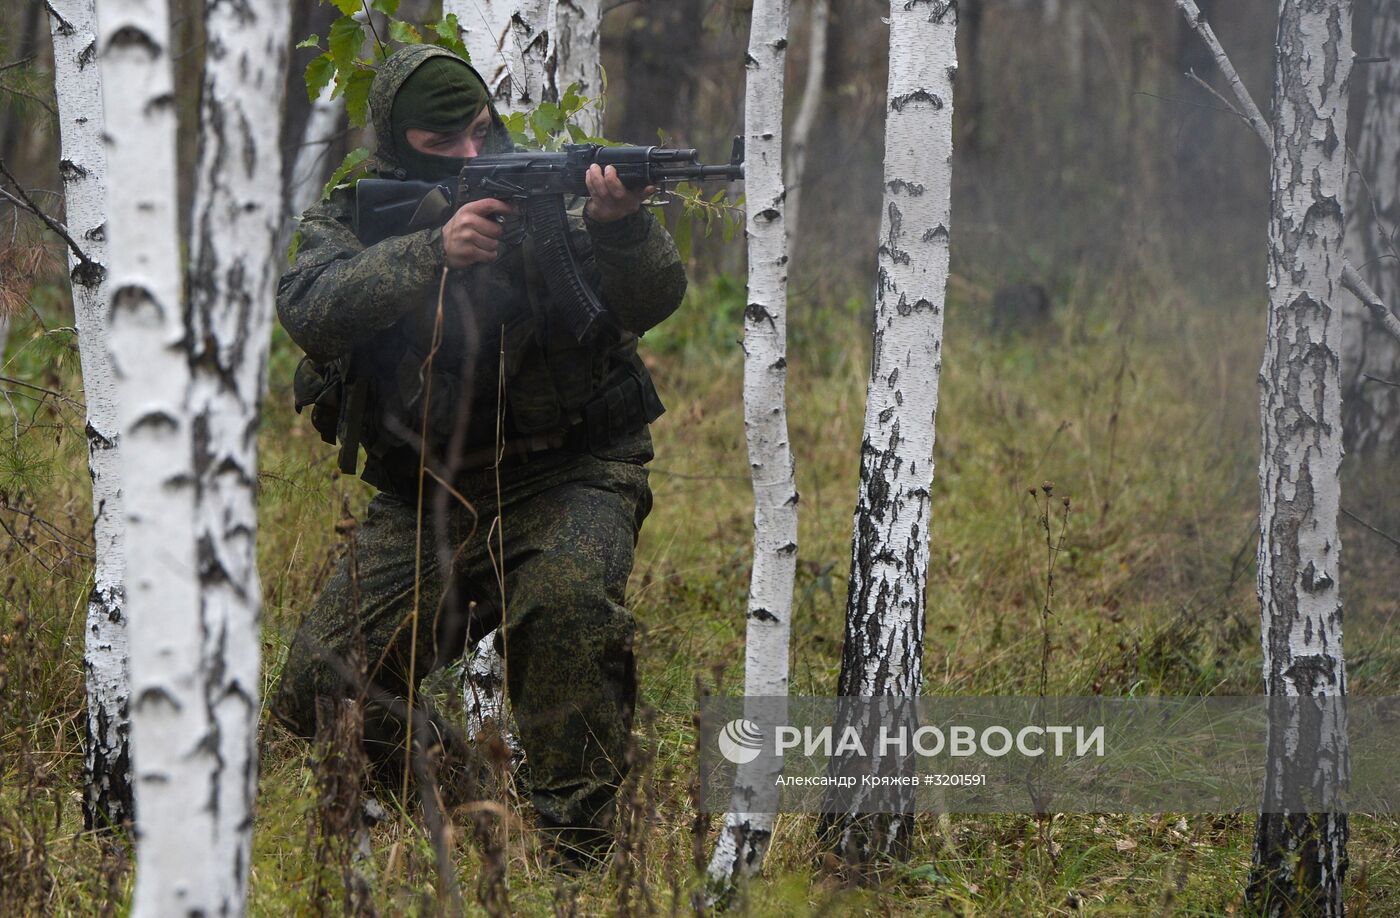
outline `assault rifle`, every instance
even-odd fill
[[[686,181],[737,180],[743,177],[743,139],[735,136],[731,161],[724,165],[702,165],[694,149],[586,144],[566,145],[560,153],[524,152],[482,155],[469,160],[455,179],[438,183],[402,180],[363,179],[356,182],[355,231],[361,242],[369,246],[386,238],[444,224],[463,204],[486,198],[523,202],[523,220],[506,220],[505,243],[518,244],[529,234],[544,283],[574,336],[582,341],[605,311],[595,292],[580,275],[579,266],[570,244],[564,196],[588,196],[585,176],[591,165],[613,166],[625,187],[634,190]]]

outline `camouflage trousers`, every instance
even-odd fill
[[[586,835],[598,836],[610,820],[616,791],[627,769],[625,758],[637,688],[632,646],[636,622],[623,603],[639,530],[652,505],[647,472],[642,463],[559,451],[501,470],[498,507],[496,472],[487,469],[461,476],[455,484],[470,508],[438,487],[424,497],[416,650],[412,617],[415,598],[416,501],[383,492],[374,498],[346,553],[296,633],[272,703],[273,713],[299,735],[313,737],[317,696],[352,697],[361,691],[345,665],[362,639],[369,699],[365,712],[365,746],[381,780],[396,781],[404,761],[408,684],[449,663],[504,620],[498,639],[505,660],[507,691],[528,765],[531,799],[546,827],[577,827]],[[440,743],[449,762],[472,761],[459,729],[431,710],[414,718],[415,744]],[[504,584],[493,559],[499,553]]]

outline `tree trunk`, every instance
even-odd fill
[[[1347,213],[1351,258],[1383,301],[1389,304],[1400,302],[1400,254],[1395,233],[1400,226],[1400,2],[1379,0],[1373,17],[1373,46],[1364,52],[1369,56],[1390,58],[1385,62],[1371,63],[1363,69],[1366,104],[1356,156],[1357,174],[1352,177]],[[1344,436],[1349,451],[1400,454],[1400,387],[1389,383],[1400,382],[1400,343],[1380,332],[1365,305],[1344,297],[1341,303],[1340,347],[1344,387],[1342,399]]]
[[[589,136],[601,136],[603,129],[603,79],[600,48],[601,0],[557,0],[558,5],[555,29],[557,34],[557,85],[562,90],[574,83],[579,84],[580,94],[596,101],[575,118],[575,123]]]
[[[871,376],[868,385],[858,498],[855,516],[844,645],[838,693],[842,696],[889,696],[912,699],[920,693],[928,549],[929,508],[945,290],[948,276],[951,215],[953,80],[956,69],[957,6],[949,2],[914,4],[891,0],[890,47],[885,152],[885,195],[879,248]],[[906,854],[913,822],[909,809],[857,817],[854,804],[847,812],[822,816],[821,832],[848,861],[862,862]]]
[[[678,146],[694,146],[691,135],[700,67],[693,59],[702,46],[703,10],[700,0],[666,0],[642,4],[640,9],[624,8],[629,18],[623,41],[624,101],[617,139],[634,144],[648,145],[658,143],[658,130],[664,130]]]
[[[444,0],[443,14],[455,13],[472,63],[485,80],[493,98],[502,113],[526,111],[545,101],[558,101],[556,44],[554,34],[558,0]]]
[[[801,103],[794,121],[787,168],[787,185],[786,208],[787,236],[795,250],[799,250],[798,241],[800,199],[805,172],[808,145],[824,91],[829,25],[829,0],[812,0],[809,31],[810,41],[805,84]]]
[[[105,94],[109,174],[110,339],[119,387],[128,542],[127,597],[131,626],[132,735],[139,819],[134,914],[241,914],[245,908],[256,772],[255,734],[259,710],[260,588],[255,565],[256,431],[265,371],[275,272],[272,249],[281,210],[277,128],[287,51],[286,6],[273,0],[209,7],[188,310],[183,302],[177,226],[175,116],[166,4],[154,0],[142,5],[104,3],[102,8],[100,54],[104,84],[124,89]]]
[[[317,99],[312,103],[291,170],[286,197],[287,207],[284,217],[284,228],[279,248],[285,250],[293,222],[319,199],[325,182],[334,166],[334,160],[328,155],[334,138],[345,128],[345,102],[343,94],[332,99],[333,84],[328,84]]]
[[[69,250],[69,266],[87,415],[86,429],[92,493],[95,566],[86,617],[84,664],[86,680],[87,715],[84,750],[84,825],[89,829],[121,826],[133,818],[128,732],[127,626],[123,609],[124,550],[117,414],[112,368],[105,335],[106,286],[105,199],[106,156],[101,142],[103,128],[102,85],[96,54],[97,28],[94,0],[52,0],[47,4],[53,41],[55,93],[59,111],[61,151],[60,174],[64,182],[65,218],[71,234],[83,248],[86,262]]]
[[[749,278],[744,341],[745,360],[744,387],[745,425],[754,492],[754,557],[747,607],[745,695],[753,698],[788,695],[789,645],[797,545],[797,496],[785,407],[787,262],[783,169],[783,94],[789,19],[789,0],[756,0],[753,9],[747,60],[745,107],[746,196]],[[781,760],[763,756],[739,770],[729,812],[708,869],[713,898],[722,900],[736,881],[759,871],[771,840],[776,808],[775,780],[781,772]]]
[[[1266,349],[1260,376],[1262,432],[1260,468],[1261,502],[1258,589],[1261,604],[1265,689],[1270,696],[1341,696],[1346,692],[1339,576],[1339,469],[1341,457],[1341,390],[1334,315],[1342,299],[1343,233],[1342,203],[1346,183],[1345,136],[1351,53],[1350,0],[1282,0],[1277,44],[1268,271],[1270,301]],[[1323,748],[1320,767],[1334,769],[1333,779],[1346,776],[1345,726],[1331,719],[1271,723],[1264,811],[1258,824],[1248,896],[1270,916],[1296,909],[1328,915],[1343,914],[1342,883],[1346,867],[1347,816],[1338,812],[1296,813],[1279,806],[1277,796],[1291,774],[1296,748]]]

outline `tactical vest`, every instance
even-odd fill
[[[516,455],[551,448],[597,450],[644,427],[665,411],[638,353],[636,335],[615,331],[581,344],[551,314],[548,294],[540,283],[529,245],[506,249],[498,262],[450,275],[443,306],[443,322],[435,333],[436,303],[411,311],[366,347],[328,367],[303,363],[297,373],[297,410],[313,404],[312,420],[325,441],[341,443],[340,468],[351,475],[357,470],[359,446],[367,451],[363,479],[382,490],[401,491],[416,477],[426,409],[428,457],[436,464],[465,471],[486,465],[497,456],[497,435]],[[599,283],[585,231],[573,233],[575,248],[590,283]]]

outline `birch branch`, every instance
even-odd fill
[[[25,191],[22,186],[7,168],[3,160],[0,160],[0,172],[15,188],[18,198],[0,186],[0,196],[8,200],[14,205],[38,218],[53,232],[61,238],[80,261],[86,267],[94,264],[79,245],[72,238],[65,225],[48,215]]]
[[[1208,46],[1217,66],[1225,77],[1242,110],[1242,116],[1249,123],[1272,157],[1274,147],[1271,127],[1258,108],[1222,46],[1194,0],[1176,0],[1176,5],[1186,19],[1187,23]],[[1400,343],[1400,321],[1352,264],[1347,260],[1343,262],[1342,286],[1361,301],[1381,327]]]

